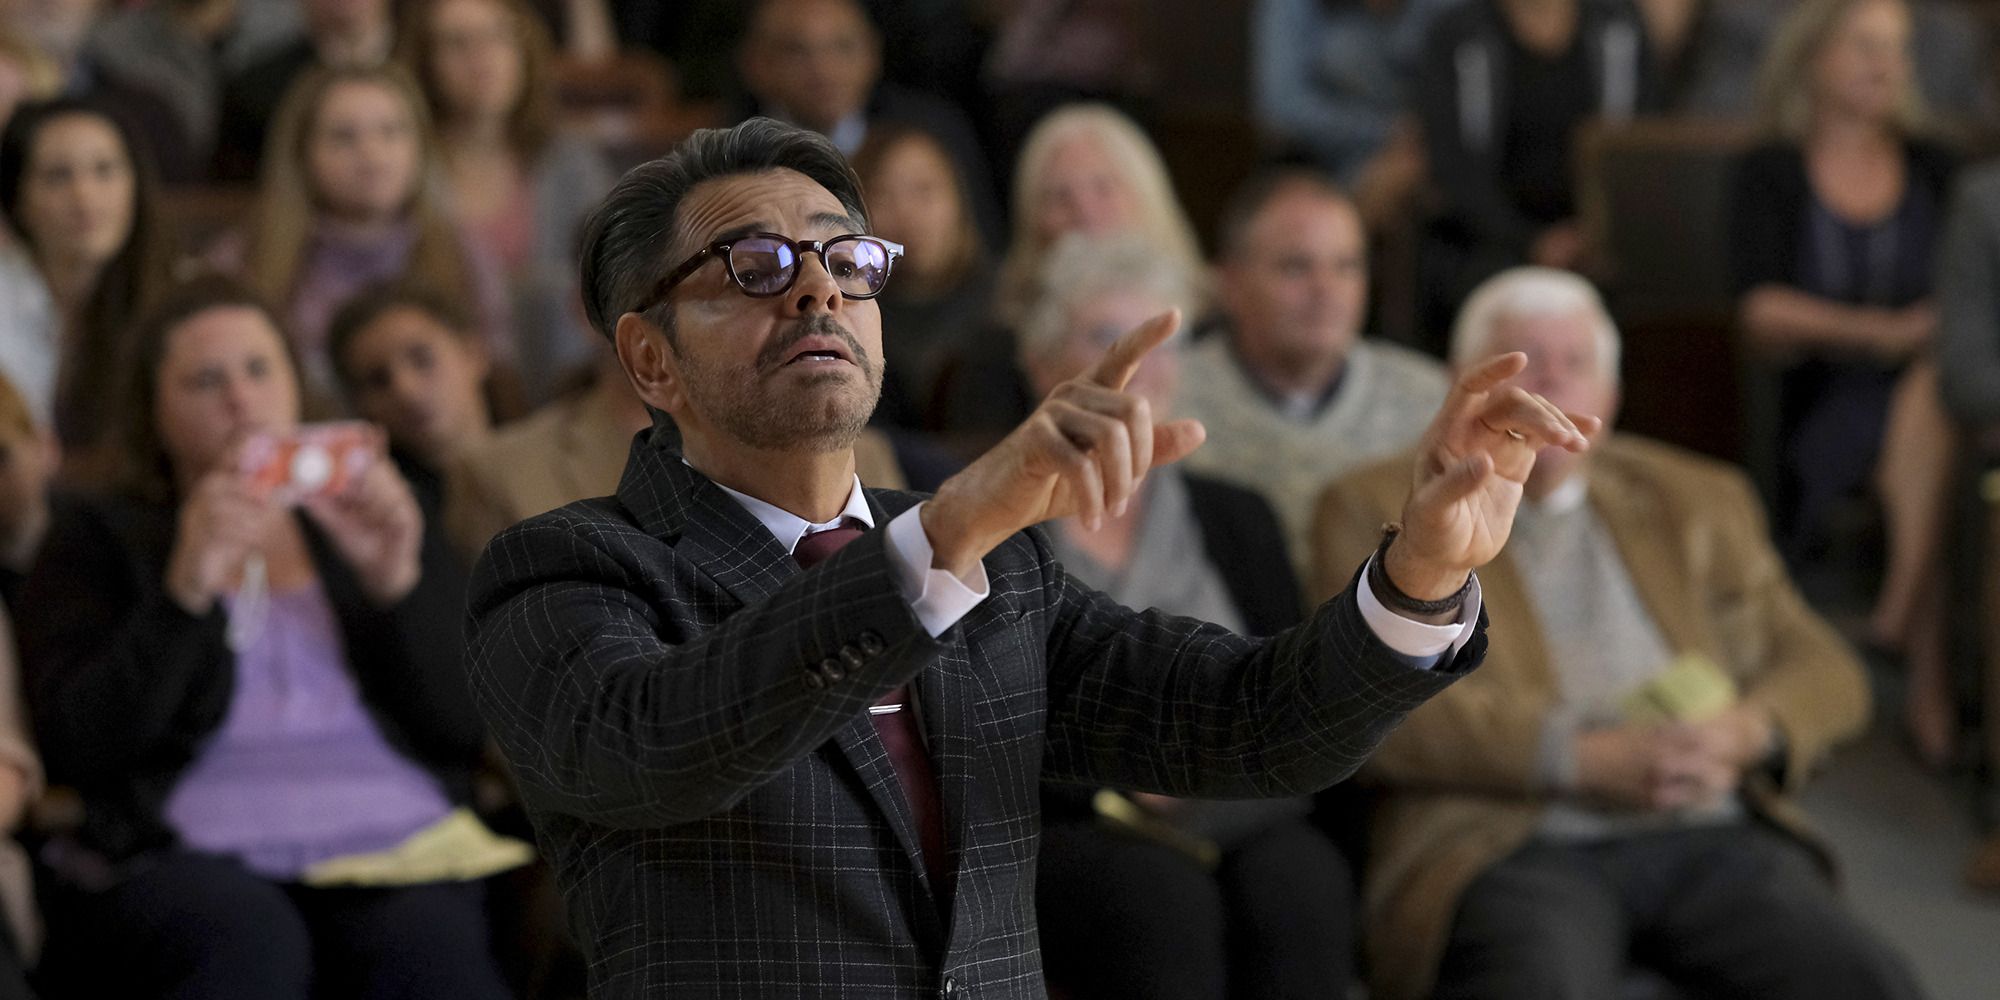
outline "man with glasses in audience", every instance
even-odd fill
[[[1203,440],[1194,421],[1156,422],[1125,383],[1179,321],[1171,312],[1130,331],[1083,374],[1061,384],[1021,427],[929,497],[859,488],[851,446],[879,398],[884,340],[875,303],[901,248],[868,232],[857,177],[823,136],[756,118],[730,130],[705,130],[623,178],[586,226],[582,282],[592,324],[614,341],[625,375],[670,433],[637,438],[616,496],[570,504],[501,533],[475,570],[468,651],[472,685],[557,874],[596,997],[741,996],[1042,997],[1033,899],[1039,781],[1046,778],[1172,795],[1245,798],[1301,794],[1341,779],[1408,711],[1477,665],[1484,642],[1473,570],[1498,550],[1537,448],[1586,448],[1585,431],[1539,398],[1507,384],[1523,359],[1509,356],[1468,374],[1431,428],[1402,519],[1355,583],[1298,627],[1263,641],[1195,621],[1127,610],[1069,580],[1034,525],[1059,517],[1099,518],[1126,505],[1151,466],[1179,460]]]

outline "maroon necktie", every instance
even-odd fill
[[[871,719],[901,785],[918,830],[923,858],[936,896],[942,900],[948,891],[944,829],[936,773],[917,727],[912,690],[905,684],[878,701]],[[861,529],[845,525],[806,535],[796,545],[792,555],[801,567],[809,569],[863,533]],[[879,711],[890,706],[901,706],[892,711]]]

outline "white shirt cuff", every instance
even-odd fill
[[[919,504],[891,520],[886,529],[885,545],[896,574],[899,591],[911,607],[919,622],[933,638],[941,635],[990,594],[990,588],[983,561],[976,564],[972,587],[949,571],[932,567],[934,551],[919,517],[923,505]]]
[[[1433,625],[1406,618],[1386,608],[1373,591],[1368,581],[1368,572],[1365,566],[1357,585],[1357,599],[1363,618],[1375,635],[1393,651],[1416,661],[1428,661],[1423,664],[1427,669],[1455,655],[1470,638],[1483,605],[1481,587],[1476,574],[1472,577],[1469,591],[1456,622],[1444,625]]]

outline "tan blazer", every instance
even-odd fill
[[[1672,650],[1706,655],[1736,676],[1745,699],[1772,711],[1790,754],[1783,786],[1759,775],[1748,780],[1744,796],[1757,815],[1794,834],[1824,857],[1788,796],[1835,744],[1864,728],[1870,698],[1860,664],[1831,628],[1803,603],[1769,541],[1761,509],[1746,479],[1729,467],[1644,439],[1620,435],[1605,441],[1589,459],[1589,498],[1623,555],[1634,586]],[[1363,891],[1373,994],[1388,1000],[1426,996],[1432,985],[1462,893],[1479,874],[1530,839],[1545,805],[1535,777],[1541,727],[1557,696],[1542,634],[1524,582],[1504,552],[1479,574],[1491,628],[1486,665],[1414,712],[1364,768],[1361,779],[1384,786],[1386,795],[1372,821],[1371,854]],[[1400,516],[1414,458],[1408,455],[1354,472],[1328,487],[1315,522],[1316,591],[1322,597],[1338,591],[1378,542],[1382,523]]]
[[[12,624],[4,606],[0,604],[0,766],[16,770],[23,784],[24,802],[33,803],[44,791],[44,771],[30,736]],[[30,862],[25,852],[7,830],[0,830],[0,917],[6,920],[14,935],[23,961],[32,965],[39,953],[42,929],[34,898]]]
[[[622,384],[607,386],[602,381],[584,393],[555,402],[498,432],[460,457],[447,472],[443,518],[451,542],[469,558],[477,557],[494,535],[520,521],[581,499],[613,495],[624,470],[634,434],[620,423],[621,394],[630,390]],[[866,487],[904,490],[907,484],[887,437],[869,428],[855,444],[857,472]]]

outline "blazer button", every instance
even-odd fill
[[[886,648],[882,636],[877,632],[871,629],[862,631],[857,637],[856,644],[863,654],[870,657],[880,654]]]
[[[943,998],[962,998],[968,994],[960,990],[954,977],[947,975],[942,981],[939,994]]]
[[[829,683],[839,682],[845,678],[846,670],[838,659],[830,656],[820,661],[818,675]]]
[[[810,690],[819,690],[824,688],[828,682],[817,673],[809,669],[803,672],[803,682]]]
[[[866,661],[867,657],[855,643],[848,643],[841,648],[840,657],[850,669],[859,669]]]

